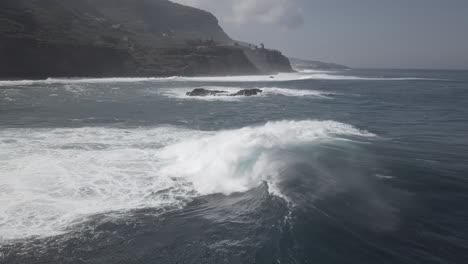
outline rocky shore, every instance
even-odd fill
[[[201,88],[198,88],[186,93],[187,96],[195,97],[214,96],[254,96],[259,94],[263,92],[263,90],[259,89],[245,89],[238,91],[239,92],[228,94],[230,93],[226,91],[216,90],[209,90]]]

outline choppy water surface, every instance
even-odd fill
[[[308,72],[267,76],[183,78],[50,79],[41,81],[0,81],[0,262],[11,263],[466,263],[468,255],[468,71],[397,71],[353,70],[341,72]],[[234,93],[242,89],[259,88],[265,92],[253,97],[216,96],[197,98],[185,96],[196,87]]]

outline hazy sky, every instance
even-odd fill
[[[267,47],[281,49],[286,55],[345,64],[354,67],[417,68],[457,68],[468,69],[468,0],[173,0],[173,1],[205,9],[214,13],[227,33],[233,38],[254,43],[264,42]]]

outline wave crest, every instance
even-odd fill
[[[380,77],[365,77],[346,75],[341,75],[330,72],[326,73],[326,72],[316,71],[312,72],[280,73],[275,75],[260,75],[238,76],[193,77],[183,77],[179,76],[167,77],[125,77],[103,78],[49,78],[45,80],[4,80],[0,81],[0,87],[5,86],[21,86],[40,85],[63,84],[71,84],[88,83],[92,84],[109,83],[122,83],[145,82],[212,82],[216,83],[237,82],[284,82],[306,80],[349,80],[372,81],[406,81],[429,80],[442,80],[440,79],[410,77],[394,77],[390,78]]]
[[[163,174],[188,180],[192,183],[196,191],[203,195],[215,193],[230,194],[236,192],[242,192],[257,186],[264,181],[274,184],[276,174],[281,164],[271,160],[269,154],[277,150],[314,142],[319,139],[329,139],[340,135],[369,137],[374,135],[365,131],[359,130],[349,125],[331,121],[312,121],[288,121],[270,122],[265,125],[256,127],[248,127],[237,130],[222,131],[208,136],[186,140],[163,149],[161,157],[168,163],[162,168]]]
[[[102,213],[147,208],[172,208],[182,206],[195,196],[218,193],[228,194],[245,191],[267,181],[273,193],[280,194],[275,185],[277,172],[288,162],[273,157],[275,152],[309,144],[321,139],[331,139],[344,136],[370,137],[374,135],[348,125],[332,121],[307,121],[272,121],[264,125],[231,130],[210,132],[171,127],[121,129],[92,127],[86,128],[31,129],[5,129],[0,131],[0,214],[0,229],[4,239],[19,239],[34,236],[49,236],[67,232],[70,227],[88,220],[90,216]]]

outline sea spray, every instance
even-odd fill
[[[0,228],[6,239],[55,235],[66,231],[70,225],[86,221],[88,216],[107,212],[145,208],[179,207],[195,196],[219,193],[226,194],[246,191],[267,181],[272,192],[280,194],[275,185],[277,173],[288,162],[273,158],[276,151],[325,139],[332,139],[342,136],[374,136],[372,134],[338,122],[305,120],[270,122],[264,125],[224,131],[202,131],[173,127],[123,129],[99,127],[42,129],[7,129],[0,131],[0,187],[2,191],[0,195]]]

